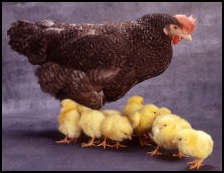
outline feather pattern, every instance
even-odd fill
[[[36,74],[40,85],[43,91],[47,92],[60,99],[69,98],[94,109],[98,109],[102,107],[104,103],[114,101],[122,97],[135,85],[145,80],[156,76],[162,73],[167,68],[171,61],[172,57],[172,53],[171,38],[164,33],[163,29],[166,25],[173,24],[180,25],[176,18],[167,14],[148,14],[136,20],[124,22],[116,22],[105,24],[76,24],[60,23],[50,20],[45,20],[34,23],[27,21],[16,21],[7,32],[10,38],[9,43],[13,50],[28,57],[29,62],[35,65],[39,65]]]

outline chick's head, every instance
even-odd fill
[[[176,127],[175,121],[172,119],[168,117],[163,117],[165,118],[161,119],[157,125],[158,130],[163,133],[170,133],[176,131],[177,128]]]
[[[75,109],[77,108],[77,103],[70,99],[65,99],[61,101],[61,105],[62,107],[61,112],[63,112]]]
[[[144,100],[143,97],[139,96],[135,95],[137,96],[133,96],[128,99],[127,104],[134,103],[136,103],[142,105],[144,104]]]
[[[161,107],[160,109],[159,107],[159,115],[170,114],[172,113],[171,110],[165,107]]]
[[[122,132],[124,135],[124,139],[131,139],[131,138],[133,131],[133,130],[130,125],[126,125],[128,126],[125,126]]]
[[[121,120],[123,121],[118,123],[120,124],[118,125],[116,130],[118,131],[116,132],[119,132],[120,139],[121,141],[125,139],[131,139],[133,132],[133,130],[130,123],[129,123],[128,119],[124,118],[126,119]]]
[[[196,133],[194,131],[196,130],[190,129],[184,129],[182,130],[177,133],[173,142],[178,144],[178,146],[181,146],[179,147],[184,146],[190,144],[195,144],[197,139]]]
[[[152,104],[148,104],[150,105],[147,105],[143,107],[139,110],[139,112],[141,116],[141,124],[147,124],[148,127],[151,123],[152,126],[153,121],[157,115],[158,115],[159,111],[158,107]]]

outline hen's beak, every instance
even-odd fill
[[[189,41],[192,41],[192,38],[190,34],[182,34],[180,35],[183,39],[184,38]]]

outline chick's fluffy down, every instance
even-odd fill
[[[159,110],[159,114],[158,115],[171,114],[172,113],[171,110],[165,107],[160,107]]]
[[[210,135],[204,132],[205,131],[190,129],[184,129],[177,133],[177,134],[175,138],[176,143],[177,141],[178,147],[184,154],[192,156],[197,158],[204,159],[206,158],[212,153],[213,149],[213,141]]]
[[[58,126],[59,131],[65,135],[66,135],[70,138],[78,138],[80,136],[81,130],[80,126],[79,125],[80,115],[76,110],[73,110],[69,111],[65,112],[67,113],[62,113],[58,116],[59,128]]]
[[[171,115],[166,115],[158,116],[153,123],[152,132],[154,137],[153,138],[157,145],[162,146],[166,149],[173,149],[177,148],[177,145],[172,141],[174,140],[177,133],[179,131],[183,129],[187,129],[191,128],[191,125],[185,120],[176,115],[170,114]]]
[[[134,112],[143,106],[144,101],[143,97],[139,96],[135,95],[137,96],[133,96],[129,98],[126,104],[123,109],[123,114],[128,117]]]
[[[113,114],[115,115],[110,115],[105,118],[102,124],[101,129],[103,136],[107,138],[111,139],[115,141],[119,141],[119,142],[124,140],[125,139],[130,139],[133,131],[131,126],[130,123],[127,118],[118,114]]]
[[[136,111],[129,116],[129,119],[133,128],[134,128],[137,133],[143,133],[151,129],[153,122],[156,117],[158,113],[158,107],[152,104],[147,104],[149,105],[146,105]]]
[[[94,138],[94,137],[99,138],[101,137],[101,124],[104,119],[105,119],[105,115],[101,112],[96,110],[87,110],[89,111],[84,111],[81,115],[80,121],[79,124],[81,127],[84,133],[88,136]]]
[[[120,115],[122,114],[117,110],[108,109],[100,111],[106,116],[117,114]]]

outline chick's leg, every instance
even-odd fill
[[[162,153],[158,151],[160,147],[159,145],[158,145],[155,150],[151,152],[147,152],[146,154],[150,154],[151,156],[158,155],[162,155]]]
[[[77,138],[75,138],[71,140],[73,141],[71,142],[77,143],[78,139]]]
[[[139,141],[141,146],[150,146],[152,145],[148,142],[151,142],[151,139],[150,139],[148,134],[144,134],[139,136]]]
[[[116,144],[115,144],[110,147],[115,147],[117,149],[121,148],[124,147],[122,148],[128,147],[119,143],[121,142],[117,141]]]
[[[184,157],[189,157],[187,155],[183,154],[183,152],[182,151],[178,149],[178,154],[174,154],[171,156],[175,157],[179,157],[179,159],[183,158]]]
[[[67,134],[64,139],[56,141],[56,143],[63,144],[68,144],[72,141],[70,139],[69,141]]]
[[[103,142],[97,145],[98,146],[103,146],[104,150],[108,145],[108,147],[112,147],[112,145],[107,144],[106,138],[104,138]]]
[[[94,136],[93,139],[92,137],[88,143],[82,143],[82,147],[86,147],[95,146],[94,142],[95,138]]]
[[[204,165],[202,163],[204,159],[195,159],[194,161],[186,163],[189,164],[190,164],[189,170],[190,169],[198,169],[202,166]]]

